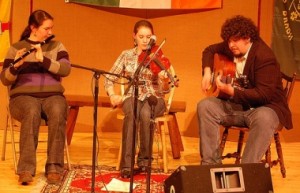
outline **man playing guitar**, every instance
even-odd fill
[[[243,16],[238,15],[226,20],[221,29],[221,35],[223,42],[208,46],[203,52],[202,61],[203,74],[202,85],[202,91],[209,95],[211,90],[218,90],[229,97],[226,98],[211,96],[200,101],[197,106],[197,112],[199,123],[201,164],[220,164],[222,160],[219,150],[220,135],[219,130],[220,125],[227,126],[236,126],[249,128],[249,136],[242,157],[242,163],[255,163],[260,162],[262,157],[266,151],[273,135],[280,122],[285,128],[289,129],[293,128],[291,116],[282,86],[280,67],[272,51],[267,45],[259,36],[258,30],[253,21]],[[247,77],[245,82],[246,86],[240,87],[224,82],[224,70],[220,72],[216,71],[215,60],[221,55],[223,55],[235,64],[235,72],[230,74],[230,78],[237,78],[241,76]],[[213,88],[215,83],[215,89]]]

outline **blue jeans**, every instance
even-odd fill
[[[197,111],[199,126],[200,143],[199,144],[200,148],[201,164],[221,164],[222,161],[219,149],[220,137],[220,125],[227,126],[249,127],[249,133],[245,148],[244,149],[241,161],[243,163],[256,163],[260,162],[270,143],[273,135],[279,124],[279,120],[277,115],[273,109],[263,106],[244,111],[241,105],[213,97],[208,97],[199,102],[197,106]]]
[[[138,99],[137,110],[137,118],[136,116],[137,130],[139,127],[140,146],[138,156],[138,166],[147,166],[150,159],[148,157],[150,149],[149,144],[150,139],[150,135],[154,134],[150,132],[151,114],[151,108],[149,104],[148,105],[148,100],[140,101]],[[135,159],[133,154],[132,156],[133,127],[134,119],[134,109],[133,107],[134,101],[132,97],[126,99],[123,103],[123,107],[122,107],[125,117],[123,122],[122,141],[122,147],[121,168],[131,168],[131,158]],[[160,116],[164,113],[166,109],[164,99],[158,97],[158,102],[155,108],[154,113],[154,117]]]
[[[17,173],[19,174],[24,171],[29,171],[33,175],[35,175],[36,169],[36,149],[38,145],[38,138],[42,112],[46,115],[47,119],[48,131],[47,159],[45,168],[46,174],[49,172],[56,172],[60,173],[63,172],[64,160],[65,129],[66,125],[67,112],[68,106],[65,98],[60,95],[56,95],[44,98],[39,98],[28,96],[21,96],[23,95],[10,99],[10,111],[13,118],[21,122],[20,139],[20,156],[17,169]]]

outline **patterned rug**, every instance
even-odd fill
[[[92,180],[92,166],[88,165],[72,165],[72,170],[68,171],[66,170],[64,173],[62,182],[60,184],[54,185],[47,184],[45,176],[39,178],[37,184],[32,192],[51,193],[86,193],[91,192]],[[112,191],[106,191],[106,188],[111,181],[116,179],[125,182],[129,183],[131,179],[124,179],[120,177],[120,172],[115,170],[115,167],[105,166],[100,166],[95,170],[94,192],[114,192]],[[156,169],[152,169],[151,173],[150,188],[151,193],[164,193],[163,181],[173,172],[169,170],[168,174],[163,173],[163,171],[159,171]],[[137,193],[142,193],[146,192],[147,184],[146,177],[147,179],[147,173],[141,173],[134,176],[134,184],[136,185],[132,192]],[[127,191],[129,193],[129,187]]]

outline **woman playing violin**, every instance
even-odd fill
[[[152,62],[147,66],[149,59],[147,59],[148,54],[154,54],[154,52],[150,53],[146,53],[149,42],[154,33],[152,24],[146,20],[140,20],[135,25],[133,31],[134,48],[123,51],[110,70],[111,73],[129,76],[133,79],[136,71],[140,65],[143,65],[138,75],[139,84],[138,85],[138,93],[137,114],[136,121],[139,125],[140,146],[140,150],[138,154],[137,165],[141,170],[145,170],[151,158],[148,157],[150,149],[149,145],[150,135],[150,116],[151,108],[147,101],[150,96],[155,96],[157,99],[157,103],[155,107],[154,114],[155,117],[163,114],[166,108],[164,98],[164,94],[170,90],[169,79],[165,70],[157,70]],[[117,82],[118,77],[110,75],[105,80],[105,89],[110,98],[111,103],[113,106],[122,105],[122,109],[125,115],[123,124],[122,139],[121,173],[122,178],[129,178],[131,173],[131,163],[132,151],[134,112],[133,103],[134,105],[134,86],[129,87],[128,92],[125,92],[124,97],[114,91],[114,82]],[[158,56],[155,58],[164,64],[167,70],[170,66],[169,60],[160,51]]]

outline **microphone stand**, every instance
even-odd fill
[[[143,67],[148,67],[150,63],[156,56],[156,55],[161,48],[164,44],[166,40],[164,40],[160,45],[156,51],[151,57],[145,65],[144,64],[148,56],[150,55],[151,51],[152,50],[147,50],[147,52],[144,57],[142,61],[139,65],[133,76],[133,78],[129,84],[128,88],[125,91],[124,95],[126,95],[128,92],[131,86],[133,85],[134,93],[134,102],[133,107],[134,111],[133,122],[133,127],[132,154],[131,158],[130,175],[130,193],[134,192],[133,191],[133,181],[134,169],[135,155],[136,151],[135,151],[136,131],[137,127],[136,118],[138,115],[137,111],[138,95],[139,78],[139,74]]]
[[[150,53],[150,50],[145,56],[135,72],[133,78],[124,94],[125,95],[126,95],[132,85],[134,86],[134,102],[133,107],[134,111],[133,122],[133,129],[132,150],[130,172],[130,193],[134,192],[133,191],[133,181],[134,169],[135,155],[136,151],[135,150],[136,132],[137,127],[136,118],[138,114],[137,112],[138,96],[139,77],[139,74],[147,58]]]
[[[97,127],[97,116],[98,102],[99,84],[99,79],[101,74],[108,74],[116,76],[121,77],[121,75],[108,72],[101,70],[96,69],[94,68],[90,68],[74,64],[71,64],[72,67],[88,70],[94,72],[94,73],[93,77],[95,78],[94,95],[94,109],[93,118],[94,122],[93,131],[93,144],[92,163],[92,176],[91,193],[94,193],[95,191],[95,177],[96,159],[96,145]],[[126,76],[125,78],[127,78]]]
[[[155,120],[155,106],[157,105],[158,101],[156,97],[152,95],[152,96],[149,97],[148,101],[150,108],[151,106],[150,124],[150,133],[149,146],[148,159],[151,161],[148,161],[147,170],[146,187],[146,193],[150,193],[150,188],[151,174],[151,170],[152,152],[153,136],[154,132]]]

